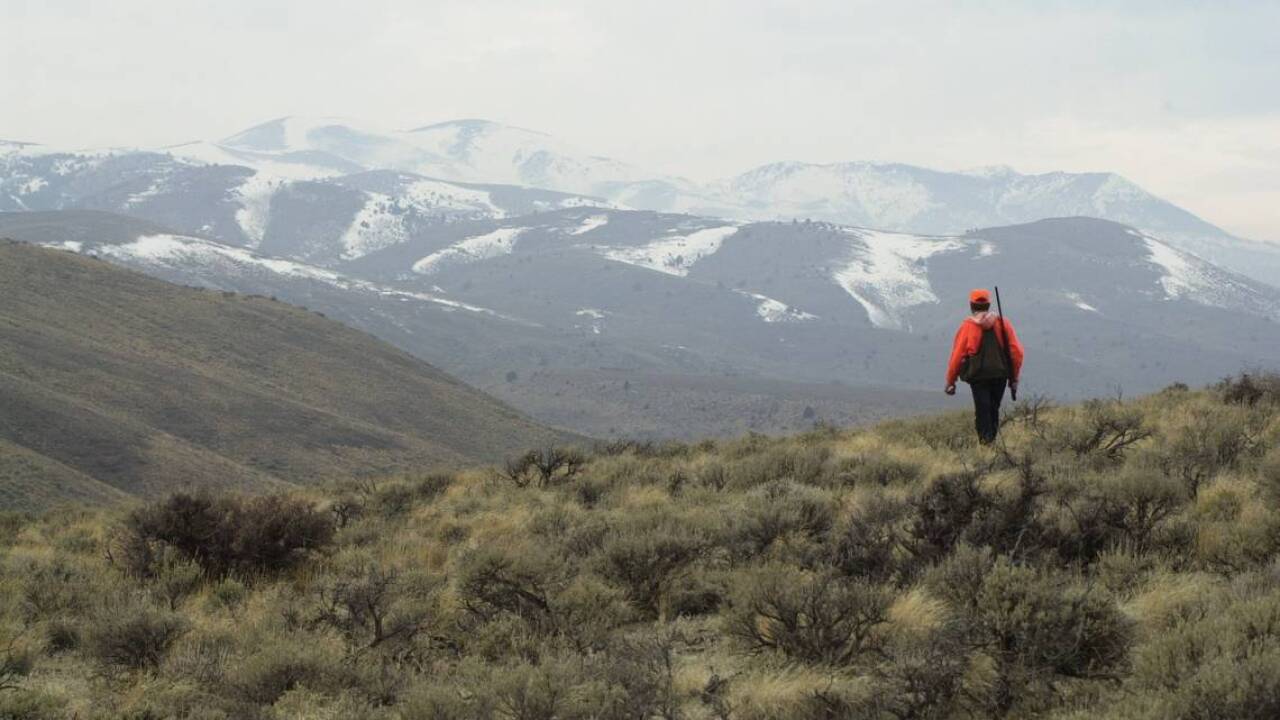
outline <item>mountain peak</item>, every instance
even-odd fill
[[[488,133],[500,131],[515,131],[545,137],[551,137],[548,133],[521,127],[513,126],[482,118],[464,118],[416,127],[406,132],[411,133],[417,133],[447,130],[458,130],[470,133]]]
[[[220,141],[219,144],[234,148],[264,152],[275,152],[304,150],[310,147],[309,137],[314,131],[331,128],[357,129],[349,118],[334,116],[305,117],[301,116],[284,116],[258,124]]]
[[[1011,166],[1004,164],[996,164],[971,168],[958,171],[959,174],[982,178],[1006,178],[1022,175]]]

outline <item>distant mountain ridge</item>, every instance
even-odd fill
[[[162,222],[185,232],[209,234],[219,240],[253,246],[267,230],[261,219],[277,193],[304,183],[345,185],[344,178],[373,170],[394,171],[446,183],[560,192],[559,200],[544,199],[543,211],[573,203],[711,216],[747,221],[805,219],[923,234],[955,234],[974,228],[1030,222],[1049,217],[1091,216],[1127,224],[1237,272],[1280,286],[1280,245],[1239,238],[1109,172],[1021,174],[1003,166],[951,173],[903,164],[782,162],[765,165],[721,181],[699,183],[584,152],[545,133],[474,119],[431,124],[404,131],[370,129],[348,119],[285,117],[263,123],[215,142],[198,141],[155,151],[54,152],[30,145],[0,146],[0,210],[93,208],[133,214]],[[401,196],[387,195],[402,207],[413,203]],[[105,192],[132,185],[129,194]],[[235,228],[226,216],[241,220]]]
[[[118,216],[80,211],[0,213],[0,234],[92,255],[178,283],[280,297],[370,332],[543,420],[594,436],[630,434],[678,438],[737,432],[799,430],[820,418],[847,424],[937,406],[943,360],[970,286],[996,281],[1032,353],[1027,390],[1068,398],[1156,389],[1172,382],[1206,383],[1246,367],[1273,365],[1280,342],[1280,290],[1231,273],[1141,231],[1095,218],[1063,218],[934,237],[814,222],[736,222],[716,218],[584,207],[443,225],[355,255],[345,255],[341,236],[308,236],[252,250]],[[817,385],[833,383],[848,389],[823,394]]]

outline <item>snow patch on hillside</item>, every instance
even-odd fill
[[[795,322],[815,320],[818,316],[800,310],[773,298],[761,294],[738,290],[739,294],[749,297],[757,302],[757,314],[765,323]]]
[[[35,193],[48,186],[47,180],[41,177],[33,177],[18,187],[18,195],[27,195]]]
[[[608,224],[609,218],[607,215],[593,215],[583,219],[577,227],[568,231],[570,235],[581,235],[593,231]]]
[[[638,247],[607,247],[597,249],[606,257],[613,260],[681,277],[687,276],[691,268],[700,260],[717,252],[724,241],[738,231],[737,225],[701,229],[687,234],[663,238]]]
[[[1254,285],[1195,256],[1173,248],[1166,243],[1139,231],[1128,229],[1129,235],[1142,239],[1148,252],[1147,260],[1161,271],[1158,283],[1166,299],[1184,299],[1208,306],[1240,311],[1280,320],[1280,296],[1267,286]]]
[[[144,190],[130,194],[124,202],[124,208],[129,209],[145,202],[151,198],[155,197],[161,194],[165,188],[167,183],[167,175],[162,175],[156,179]]]
[[[318,281],[341,289],[366,292],[383,297],[428,302],[449,310],[464,310],[526,325],[536,325],[527,321],[499,313],[490,309],[444,298],[428,293],[405,291],[383,286],[325,269],[288,260],[258,255],[242,248],[227,246],[198,238],[176,235],[161,234],[149,236],[141,236],[131,243],[116,245],[98,245],[93,249],[97,254],[127,262],[174,267],[188,270],[194,267],[218,265],[241,269],[260,269],[282,276]]]
[[[54,249],[58,249],[68,251],[75,253],[82,253],[84,245],[81,241],[69,241],[41,243],[41,246]]]
[[[1126,231],[1143,240],[1149,253],[1149,261],[1159,267],[1162,272],[1159,282],[1166,296],[1171,299],[1185,297],[1207,304],[1216,304],[1205,299],[1214,291],[1214,284],[1206,271],[1208,265],[1152,237],[1133,230]]]
[[[928,281],[926,260],[933,255],[961,249],[965,245],[956,238],[929,237],[860,229],[847,231],[859,242],[852,249],[847,265],[835,271],[832,278],[865,309],[871,322],[877,327],[910,331],[905,319],[905,312],[916,305],[939,302]]]
[[[440,181],[423,179],[416,181],[404,187],[403,196],[406,203],[423,213],[437,212],[441,210],[471,212],[483,217],[496,219],[505,217],[505,212],[493,203],[490,194],[486,191],[464,187]]]
[[[590,328],[592,333],[598,335],[602,333],[603,327],[603,320],[609,314],[605,311],[593,308],[584,308],[575,312],[576,316],[587,318],[591,320]],[[574,327],[581,327],[580,325]]]
[[[345,260],[357,259],[375,251],[404,242],[407,238],[403,215],[398,209],[392,197],[381,193],[366,192],[366,202],[356,214],[351,224],[340,239],[343,250],[340,257]]]
[[[249,241],[248,248],[258,248],[264,240],[266,227],[268,223],[271,200],[276,192],[288,182],[285,178],[272,175],[262,171],[257,171],[242,182],[232,193],[235,200],[239,203],[240,207],[235,214],[235,220]]]
[[[1079,293],[1072,292],[1068,292],[1064,294],[1068,300],[1071,301],[1076,308],[1086,311],[1100,314],[1100,311],[1094,306],[1086,302]]]
[[[467,238],[444,249],[433,253],[414,263],[411,270],[420,274],[431,274],[450,264],[464,264],[509,254],[514,251],[515,242],[528,228],[502,228],[486,234]]]
[[[279,275],[323,281],[332,284],[337,284],[344,279],[337,273],[292,261],[256,255],[244,249],[219,244],[193,237],[164,234],[137,237],[135,241],[126,244],[97,246],[94,251],[103,256],[138,261],[147,264],[174,264],[181,267],[195,266],[217,262],[259,267]]]

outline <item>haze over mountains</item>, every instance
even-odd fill
[[[617,160],[594,156],[546,134],[482,120],[459,120],[402,131],[373,130],[346,119],[285,117],[258,125],[217,142],[199,141],[153,151],[118,150],[61,153],[35,145],[0,144],[0,210],[88,207],[141,213],[189,232],[204,230],[222,241],[254,243],[262,237],[261,211],[276,193],[306,179],[385,195],[399,205],[457,216],[478,211],[474,196],[454,186],[348,182],[342,179],[372,170],[389,170],[458,183],[523,186],[594,198],[514,196],[512,203],[537,209],[604,200],[621,207],[749,220],[807,219],[917,233],[952,234],[975,228],[1078,215],[1114,220],[1162,237],[1178,248],[1255,278],[1280,286],[1280,245],[1238,238],[1110,172],[1025,175],[998,165],[967,172],[945,172],[907,165],[842,162],[823,164],[780,162],[749,170],[735,177],[705,184],[663,175]],[[140,206],[160,204],[176,191],[209,195],[219,190],[241,204],[238,225],[170,212],[162,218]],[[125,180],[132,181],[127,195],[98,197],[96,192]],[[255,173],[228,173],[226,167],[250,168]]]
[[[456,222],[352,258],[342,258],[340,238],[327,251],[310,240],[278,247],[270,256],[121,216],[90,212],[0,214],[0,234],[90,254],[179,283],[277,296],[373,333],[546,421],[592,435],[688,436],[802,428],[819,419],[847,423],[937,407],[942,362],[961,307],[940,298],[963,298],[974,277],[1019,278],[1015,289],[1005,287],[1023,336],[1034,351],[1029,391],[1072,397],[1151,389],[1175,381],[1208,381],[1243,367],[1269,362],[1280,343],[1280,291],[1221,269],[1123,225],[1091,219],[1060,219],[952,236],[914,236],[815,223],[736,223],[684,215],[580,208],[503,219]]]
[[[970,286],[1000,284],[1029,349],[1028,390],[1070,398],[1216,379],[1243,367],[1271,364],[1280,345],[1280,289],[1256,279],[1280,277],[1280,250],[1238,239],[1110,174],[1022,176],[1006,169],[946,174],[897,164],[770,165],[720,183],[698,184],[584,154],[543,134],[474,119],[391,133],[362,130],[347,122],[285,118],[258,126],[216,143],[198,142],[157,151],[59,152],[11,144],[0,166],[0,235],[91,254],[174,282],[278,297],[364,329],[551,424],[596,436],[623,434],[670,437],[800,429],[820,420],[846,424],[938,407],[943,358]]]

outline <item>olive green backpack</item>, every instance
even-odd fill
[[[978,350],[974,355],[967,356],[962,362],[960,372],[960,379],[967,383],[990,380],[1008,379],[1011,375],[1004,351],[993,328],[984,328]]]

